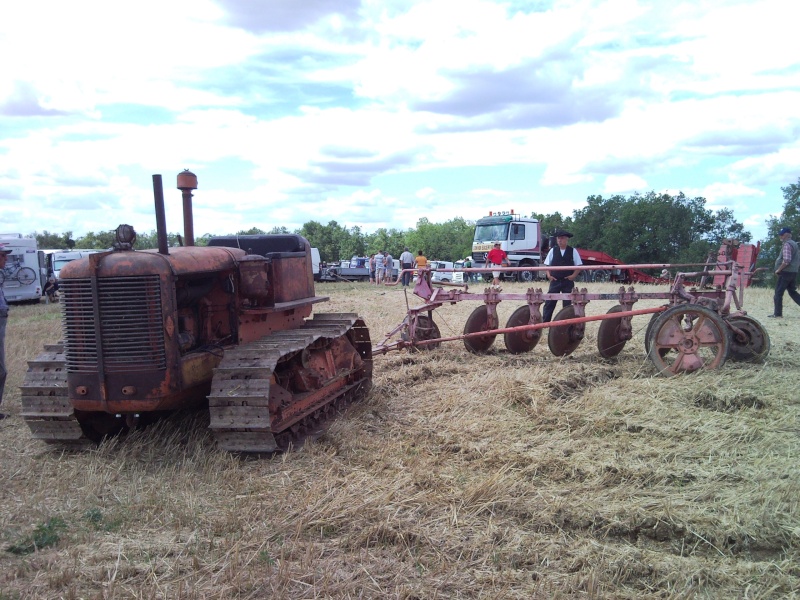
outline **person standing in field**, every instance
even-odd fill
[[[410,269],[412,269],[414,264],[414,257],[406,246],[403,253],[400,256],[401,269],[409,271],[402,274],[402,286],[405,287],[410,285],[412,274]]]
[[[418,254],[415,259],[415,263],[417,268],[426,268],[428,264],[428,260],[424,255],[422,250],[418,250]]]
[[[368,262],[370,278],[370,283],[376,283],[376,273],[375,258],[375,254],[371,254],[369,258],[369,264]]]
[[[487,266],[491,268],[495,267],[510,266],[510,264],[507,258],[507,253],[501,249],[501,242],[496,242],[492,250],[489,251],[486,258]],[[499,290],[501,271],[497,270],[492,270],[493,282],[493,287]]]
[[[382,283],[384,271],[384,251],[380,251],[375,254],[375,258],[374,262],[375,266],[375,283],[378,284]]]
[[[385,281],[392,283],[393,275],[394,264],[392,255],[388,251],[384,251],[384,261],[385,277]]]
[[[578,251],[568,245],[569,238],[573,237],[573,234],[559,229],[555,234],[557,245],[550,249],[544,262],[546,266],[560,267],[569,266],[580,266],[582,263]],[[548,293],[570,293],[574,288],[574,281],[580,275],[580,270],[547,270],[547,277],[550,282]],[[543,315],[543,322],[550,322],[557,303],[557,300],[548,300],[544,302]],[[571,305],[571,301],[563,300],[563,307]]]
[[[9,308],[2,290],[2,286],[0,286],[0,407],[2,404],[7,374],[5,359],[5,335]],[[0,246],[0,270],[5,269],[8,255],[13,251],[7,248],[5,243]],[[0,412],[0,420],[6,418],[6,414]]]
[[[782,318],[784,292],[788,292],[790,297],[796,304],[800,305],[800,295],[797,291],[796,284],[798,273],[800,269],[800,253],[797,242],[792,239],[792,233],[790,227],[782,227],[778,234],[782,244],[781,251],[775,262],[775,268],[774,272],[777,277],[774,298],[774,311],[769,318]]]

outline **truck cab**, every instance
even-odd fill
[[[542,245],[540,224],[537,219],[524,217],[512,212],[492,213],[485,217],[480,218],[476,223],[472,249],[473,267],[482,268],[486,266],[486,256],[496,242],[500,242],[502,250],[507,253],[509,262],[512,267],[540,266],[542,259]],[[509,274],[504,278],[511,279],[518,278],[523,281],[531,281],[537,276],[537,272],[520,272],[513,274]]]

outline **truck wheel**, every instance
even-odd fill
[[[535,277],[536,273],[532,271],[522,271],[517,273],[520,281],[528,283],[533,281]],[[523,266],[533,266],[531,265],[520,265]]]

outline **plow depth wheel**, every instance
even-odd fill
[[[738,316],[727,320],[730,325],[742,331],[741,336],[731,330],[731,343],[728,358],[732,360],[744,362],[762,362],[769,353],[771,346],[769,335],[760,323],[751,317],[747,316]]]
[[[504,334],[504,341],[508,351],[514,354],[518,354],[531,351],[539,341],[541,336],[541,330],[524,330],[517,332],[509,332]],[[516,309],[509,319],[506,325],[507,328],[523,326],[530,324],[530,309],[526,304]]]
[[[622,350],[628,340],[620,337],[619,332],[619,327],[622,321],[622,317],[614,319],[608,319],[601,321],[599,328],[597,339],[598,350],[601,356],[605,358],[612,358],[618,355]],[[624,308],[620,305],[616,305],[609,310],[607,314],[622,312]]]
[[[662,375],[670,376],[682,373],[689,373],[702,369],[717,369],[725,363],[730,347],[730,331],[721,317],[710,309],[695,305],[679,305],[666,310],[653,323],[649,334],[650,348],[648,356]]]
[[[437,339],[441,337],[440,331],[438,327],[431,317],[419,315],[416,320],[415,332],[412,341],[414,343],[425,340],[430,340]],[[437,348],[440,344],[439,342],[417,346],[413,346],[408,349],[412,351],[429,350]],[[401,337],[408,342],[408,335],[405,330]]]
[[[464,329],[464,334],[476,333],[481,331],[485,331],[497,328],[497,323],[491,323],[488,315],[488,311],[486,305],[482,305],[475,309],[471,314],[467,320]],[[465,348],[469,351],[478,354],[486,352],[491,346],[496,338],[496,334],[483,335],[464,339]]]
[[[550,326],[548,334],[548,343],[551,353],[556,356],[566,356],[572,353],[578,346],[583,339],[585,326],[584,323],[573,324],[558,326]],[[575,310],[574,305],[570,305],[561,309],[552,320],[557,321],[575,318]]]

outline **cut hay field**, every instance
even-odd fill
[[[770,320],[772,291],[747,291],[744,307],[769,330],[773,349],[765,364],[727,363],[719,370],[671,378],[660,377],[645,356],[643,336],[649,316],[634,317],[635,337],[615,360],[601,359],[596,348],[597,323],[587,323],[587,338],[569,358],[554,358],[544,339],[529,355],[509,355],[499,338],[487,356],[471,356],[458,341],[429,352],[391,354],[375,357],[374,386],[368,397],[338,418],[325,435],[295,452],[268,458],[241,458],[216,450],[203,413],[180,414],[147,429],[87,450],[69,453],[33,440],[20,415],[19,389],[27,363],[47,343],[60,339],[60,313],[55,305],[13,307],[6,340],[10,373],[0,433],[0,598],[206,599],[383,598],[423,599],[478,598],[800,598],[800,395],[798,391],[800,309],[789,301],[783,321]],[[361,313],[376,344],[405,315],[406,297],[400,289],[334,282],[317,286],[317,293],[332,298],[317,311]],[[475,302],[443,307],[435,318],[443,335],[460,333]],[[612,302],[591,302],[588,314],[606,313]],[[615,292],[616,286],[588,284],[590,291]],[[499,305],[502,324],[516,306]],[[504,291],[525,292],[523,284],[506,284]]]

